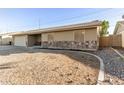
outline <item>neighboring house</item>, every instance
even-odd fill
[[[114,31],[114,34],[120,34],[124,32],[124,21],[118,21],[116,24]]]
[[[13,42],[12,37],[10,34],[12,33],[7,33],[5,34],[0,34],[0,45],[8,45],[12,44],[12,40]]]
[[[15,46],[24,46],[29,47],[36,46],[36,45],[40,46],[44,48],[52,48],[67,49],[71,49],[88,50],[97,50],[99,46],[99,32],[101,29],[101,21],[94,21],[90,22],[84,23],[70,25],[64,26],[55,27],[42,29],[30,30],[32,31],[19,32],[12,34],[13,38],[13,42]]]
[[[123,47],[124,49],[124,21],[118,21],[116,24],[114,32],[114,35],[117,36],[117,35],[120,36],[120,40],[119,40],[121,43],[121,47]]]

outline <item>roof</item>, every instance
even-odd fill
[[[8,34],[8,36],[13,34],[15,32],[12,32],[8,33],[1,33],[0,36],[7,36]]]
[[[42,29],[38,29],[26,31],[12,33],[13,37],[15,35],[21,35],[32,34],[36,34],[43,33],[52,32],[65,31],[73,30],[77,29],[86,28],[90,28],[94,27],[101,26],[102,22],[97,20],[95,21],[88,22],[86,23],[82,23],[69,25],[54,27],[46,28]]]
[[[124,21],[118,21],[116,24],[114,31],[113,35],[114,34],[116,34],[119,27],[119,25],[124,25]]]

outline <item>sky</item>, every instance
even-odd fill
[[[19,31],[26,31],[34,29],[43,28],[59,26],[73,24],[87,22],[95,20],[101,20],[101,21],[105,20],[109,21],[110,26],[109,29],[108,28],[110,34],[112,34],[114,30],[116,22],[119,21],[124,20],[123,18],[122,20],[122,15],[124,15],[124,8],[117,8],[119,9],[113,8],[10,8],[2,9],[1,7],[0,12],[0,33],[16,32]]]

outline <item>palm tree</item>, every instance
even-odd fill
[[[105,20],[102,22],[102,28],[100,32],[100,36],[105,36],[109,34],[108,30],[109,26],[109,22]]]

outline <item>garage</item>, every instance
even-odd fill
[[[24,35],[20,36],[14,36],[14,45],[17,46],[27,46],[26,41],[27,43],[27,35]]]

